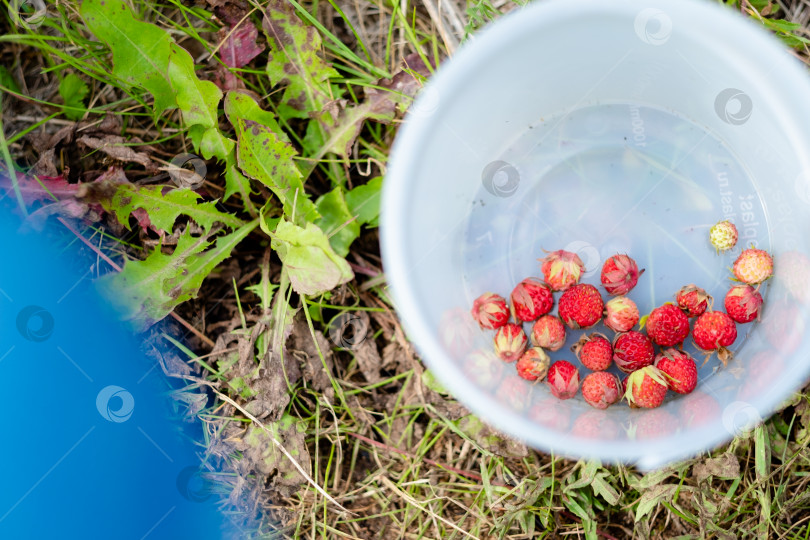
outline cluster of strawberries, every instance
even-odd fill
[[[540,261],[545,281],[532,277],[522,280],[510,294],[511,310],[504,298],[494,293],[485,293],[474,301],[472,314],[482,329],[496,330],[494,341],[496,354],[505,362],[516,362],[517,375],[531,382],[546,380],[551,393],[559,399],[573,398],[580,389],[584,400],[593,407],[604,409],[625,397],[631,407],[655,408],[661,405],[668,390],[681,394],[691,393],[697,385],[697,367],[695,361],[682,347],[690,332],[690,319],[695,319],[691,331],[694,344],[708,356],[716,353],[725,366],[731,355],[728,348],[737,338],[736,323],[747,323],[757,319],[763,302],[758,286],[773,274],[773,259],[767,251],[752,248],[743,250],[733,265],[734,279],[740,283],[733,285],[725,296],[725,312],[712,310],[713,299],[701,287],[689,284],[675,294],[675,303],[664,303],[642,318],[634,301],[626,296],[635,287],[644,271],[628,255],[618,254],[606,259],[601,271],[601,284],[612,298],[605,303],[595,286],[579,282],[585,268],[577,254],[561,250],[551,252]],[[604,325],[616,333],[613,340],[598,332],[583,335],[571,348],[583,366],[592,371],[580,382],[579,370],[569,361],[559,360],[551,364],[547,351],[561,350],[566,340],[566,327],[574,330],[591,328],[604,318]],[[738,237],[736,227],[728,221],[722,221],[710,229],[710,241],[718,252],[733,249]],[[623,380],[606,370],[614,363],[626,376]],[[558,316],[550,314],[554,304],[554,292],[561,292],[558,302]],[[528,338],[522,323],[532,323]],[[644,332],[633,330],[637,323]],[[661,349],[656,355],[655,344]]]

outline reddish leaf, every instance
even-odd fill
[[[36,202],[44,202],[48,203],[74,197],[80,184],[70,184],[60,175],[55,177],[47,176],[34,177],[17,172],[17,183],[23,199],[26,205],[30,205]],[[5,196],[14,196],[14,189],[10,177],[3,174],[0,177],[0,191]]]
[[[220,55],[224,63],[231,67],[240,68],[246,65],[264,50],[264,45],[257,45],[258,30],[251,20],[245,19],[235,27],[225,28],[221,29],[219,33],[223,41],[220,49]]]
[[[92,182],[71,184],[66,181],[63,176],[31,176],[18,172],[17,181],[25,206],[30,206],[36,203],[44,203],[41,207],[31,214],[32,221],[40,221],[51,215],[60,215],[77,218],[92,216],[99,217],[106,212],[98,201],[113,194],[116,185],[129,182],[121,168],[114,165]],[[147,211],[139,207],[131,213],[145,232],[149,227],[159,234],[164,232],[153,228]],[[8,176],[0,173],[0,197],[15,197],[14,188]]]

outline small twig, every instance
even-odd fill
[[[276,438],[274,434],[258,419],[230,398],[219,391],[218,386],[211,382],[195,376],[173,373],[168,371],[160,356],[158,356],[158,360],[164,373],[168,376],[188,380],[198,384],[209,386],[218,397],[224,402],[232,406],[261,428],[269,435],[271,440],[288,459],[303,477],[322,495],[328,500],[344,511],[352,515],[356,515],[355,513],[348,510],[339,503],[322,488],[315,481],[302,467],[297,461],[283,446]]]
[[[61,223],[77,237],[81,241],[96,253],[102,259],[110,265],[115,271],[121,272],[122,268],[111,259],[71,226],[67,221],[60,217],[56,219]],[[187,321],[173,311],[170,314],[175,320],[192,333],[212,349],[215,347],[215,342],[206,336]]]
[[[342,510],[352,515],[356,515],[348,510],[339,503],[322,488],[314,480],[276,438],[274,434],[259,420],[229,397],[223,394],[211,385],[212,389],[220,399],[234,407],[253,422],[260,427],[267,433],[274,444],[288,459],[298,471],[307,481],[311,485],[324,497]]]
[[[380,273],[351,262],[347,260],[347,262],[354,272],[357,273],[372,277],[377,277]]]
[[[446,525],[466,536],[475,540],[479,540],[477,537],[457,526],[457,525],[437,514],[429,508],[425,507],[422,502],[417,500],[398,488],[393,482],[384,475],[380,475],[379,477],[383,484],[412,505],[426,513],[435,519],[437,519]]]
[[[431,459],[418,457],[410,453],[374,440],[364,436],[351,432],[346,433],[368,444],[380,448],[408,457],[415,460],[421,460],[431,465],[444,469],[483,483],[482,477],[476,473],[464,470],[435,461]],[[510,489],[514,487],[497,481],[491,481],[490,484],[501,487],[509,488]]]

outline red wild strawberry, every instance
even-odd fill
[[[561,318],[569,327],[574,329],[585,328],[595,325],[601,318],[604,307],[603,301],[598,291],[594,286],[587,284],[578,284],[571,287],[564,291],[559,300],[558,312]]]
[[[694,390],[697,384],[697,369],[695,361],[688,353],[672,348],[668,348],[657,355],[655,361],[655,366],[667,376],[667,384],[669,389],[679,394],[689,394]]]
[[[614,295],[625,295],[635,287],[641,274],[643,274],[644,270],[639,270],[635,261],[627,255],[621,254],[617,254],[607,259],[604,264],[601,273],[601,282],[609,294]]]
[[[651,366],[646,366],[630,374],[623,382],[626,391],[624,396],[627,400],[631,407],[655,408],[661,405],[666,395],[667,389],[667,382],[665,377],[658,368]]]
[[[578,391],[579,383],[579,374],[577,368],[570,363],[564,360],[560,360],[553,363],[548,371],[547,379],[547,383],[552,394],[559,399],[568,399],[574,397]]]
[[[736,245],[738,238],[738,232],[736,226],[728,220],[722,220],[710,228],[710,241],[713,247],[715,247],[717,253],[726,251],[731,249]]]
[[[479,332],[476,328],[477,325],[469,311],[460,307],[454,307],[444,312],[439,323],[439,333],[442,344],[447,351],[453,356],[460,357],[468,353],[472,350],[474,341]]]
[[[773,260],[771,256],[767,251],[756,249],[752,247],[743,251],[734,262],[733,267],[733,272],[737,280],[750,285],[755,285],[762,282],[771,277],[773,270]]]
[[[543,379],[546,375],[550,363],[550,359],[544,350],[538,347],[532,347],[525,351],[518,361],[516,365],[517,372],[520,377],[528,381],[533,382]]]
[[[564,344],[566,337],[565,327],[562,322],[558,317],[551,315],[543,315],[533,324],[531,332],[531,340],[534,345],[540,347],[553,351],[559,350]]]
[[[806,323],[802,314],[803,306],[787,298],[779,298],[772,304],[762,324],[765,337],[772,347],[785,355],[790,355],[799,347],[803,340]]]
[[[580,258],[574,253],[561,250],[551,252],[547,252],[548,254],[545,258],[537,260],[541,261],[541,269],[546,281],[554,291],[561,291],[577,283],[585,269],[584,265]]]
[[[713,299],[705,290],[693,284],[690,284],[681,288],[676,295],[676,301],[678,305],[688,317],[696,317],[704,313],[706,309],[711,307]]]
[[[713,397],[698,390],[696,390],[687,398],[680,399],[680,406],[678,412],[678,417],[681,423],[688,427],[696,427],[707,423],[721,415],[721,409],[717,401]]]
[[[667,303],[654,309],[646,319],[645,325],[647,333],[653,341],[660,346],[671,346],[682,342],[689,335],[689,321],[686,315],[682,311],[672,304]]]
[[[655,355],[654,347],[652,342],[648,336],[636,331],[630,331],[616,336],[613,343],[613,359],[619,369],[626,373],[630,373],[650,365],[653,363]]]
[[[500,383],[498,387],[495,391],[495,396],[498,402],[511,408],[516,411],[522,411],[528,408],[530,395],[526,387],[527,382],[516,375],[507,375]]]
[[[654,409],[652,410],[639,411],[632,417],[628,431],[633,433],[635,440],[645,440],[665,437],[672,434],[673,430],[678,425],[678,419],[664,409]]]
[[[610,342],[604,335],[597,333],[582,336],[578,342],[571,347],[572,350],[583,365],[587,368],[593,371],[603,371],[609,368],[612,362],[613,352],[612,346]]]
[[[516,360],[522,355],[526,348],[528,340],[521,326],[512,323],[508,323],[497,330],[494,340],[495,352],[499,358],[506,362],[510,363]]]
[[[624,296],[618,296],[609,300],[605,305],[605,325],[616,332],[625,332],[631,330],[638,322],[640,317],[638,308],[633,300]]]
[[[725,297],[724,303],[727,314],[737,323],[748,323],[759,317],[759,311],[763,301],[761,294],[755,289],[749,285],[737,285],[730,288]]]
[[[469,374],[475,383],[480,387],[486,389],[490,389],[501,380],[504,369],[504,364],[491,350],[482,348],[474,351],[466,356],[465,363],[465,372]]]
[[[697,347],[709,353],[717,350],[719,358],[725,366],[733,354],[726,348],[736,341],[737,333],[735,323],[726,313],[719,311],[708,311],[696,319],[693,330],[693,339]]]
[[[553,397],[548,397],[536,403],[529,412],[529,415],[532,420],[555,431],[567,432],[571,421],[571,403],[559,400]]]
[[[514,318],[518,321],[534,321],[551,310],[554,301],[550,287],[537,278],[527,278],[520,282],[513,290],[510,296]]]
[[[584,378],[581,385],[581,389],[584,400],[590,405],[599,409],[604,409],[620,400],[622,395],[621,388],[621,383],[618,377],[614,374],[602,371],[591,373]]]
[[[600,441],[611,440],[616,439],[619,435],[621,429],[618,423],[612,419],[611,415],[602,410],[588,410],[583,413],[578,415],[571,427],[570,434],[577,437],[593,439]]]
[[[473,302],[472,315],[482,329],[497,329],[506,324],[509,318],[509,312],[505,300],[499,295],[492,293],[484,293]]]

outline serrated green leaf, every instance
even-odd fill
[[[334,252],[327,237],[318,227],[311,223],[307,223],[305,228],[299,227],[288,221],[281,221],[276,228],[271,245],[280,258],[289,277],[292,288],[299,294],[310,295],[319,295],[353,279],[354,275],[347,262]]]
[[[282,203],[285,215],[298,224],[302,225],[315,220],[319,216],[316,207],[309,199],[303,187],[302,177],[293,160],[297,152],[291,145],[281,140],[268,128],[253,121],[229,116],[236,129],[237,137],[237,158],[239,166],[244,174],[264,184],[277,196]]]
[[[61,80],[58,90],[64,104],[63,113],[68,119],[76,121],[81,119],[84,115],[86,111],[84,103],[84,100],[89,92],[89,86],[79,77],[73,73],[69,73]]]
[[[639,521],[648,514],[664,499],[670,499],[678,488],[677,484],[667,484],[663,485],[656,485],[643,492],[639,500],[636,510],[635,521]]]
[[[245,223],[229,213],[219,212],[214,201],[202,203],[198,202],[201,196],[188,188],[171,189],[164,194],[165,186],[139,186],[132,184],[117,184],[113,196],[109,199],[100,201],[104,209],[115,214],[120,223],[127,225],[131,213],[138,208],[146,210],[153,226],[159,230],[171,231],[178,217],[184,215],[188,216],[204,229],[209,230],[216,221],[232,228],[237,228]]]
[[[355,187],[345,194],[345,199],[350,212],[353,216],[357,216],[357,220],[359,224],[377,228],[380,209],[380,195],[383,179],[381,176],[369,180],[366,184]]]
[[[186,126],[202,126],[206,129],[189,133],[196,150],[201,146],[204,133],[209,129],[217,127],[217,106],[223,95],[215,83],[200,80],[195,73],[193,60],[187,51],[174,42],[168,32],[154,25],[137,20],[132,13],[128,5],[120,0],[84,0],[80,11],[91,31],[110,46],[113,56],[113,75],[129,84],[139,86],[150,92],[154,98],[153,114],[157,117],[168,109],[179,107]],[[215,155],[223,160],[227,154],[214,144],[216,138],[210,134],[206,140],[208,157]]]
[[[231,91],[226,94],[224,104],[226,113],[229,118],[239,118],[256,122],[268,128],[274,133],[283,141],[289,143],[289,137],[281,128],[272,112],[263,110],[249,95],[236,91]]]
[[[664,468],[649,472],[639,479],[632,475],[628,477],[628,482],[631,487],[639,491],[643,491],[664,481],[668,477],[673,474],[674,470],[673,468]]]
[[[266,71],[272,85],[284,85],[285,89],[280,101],[279,113],[284,117],[309,118],[309,113],[323,110],[325,105],[333,99],[328,81],[339,74],[321,58],[321,37],[315,28],[307,25],[296,15],[294,6],[285,0],[269,0],[264,15],[262,26],[268,40],[268,60]]]
[[[184,122],[188,125],[201,125],[207,128],[217,127],[217,106],[222,97],[222,91],[211,81],[201,81],[196,75],[193,61],[189,53],[175,43],[171,43],[168,65],[168,78],[176,96],[176,102],[182,113]]]
[[[609,505],[617,505],[620,498],[619,492],[611,485],[606,481],[606,477],[610,475],[606,471],[597,475],[594,479],[591,485],[594,492],[594,494],[601,496]]]
[[[584,507],[577,501],[575,495],[579,494],[575,492],[572,496],[563,497],[563,502],[566,507],[573,513],[583,521],[583,525],[586,522],[591,520],[591,517]]]
[[[235,148],[235,141],[223,135],[216,126],[205,130],[200,137],[199,141],[196,145],[202,155],[206,159],[210,159],[214,157],[227,162]],[[234,164],[236,161],[235,156],[232,156]]]
[[[81,6],[80,12],[90,30],[110,47],[113,55],[113,75],[126,83],[144,88],[154,96],[154,107],[153,114],[157,117],[168,109],[176,107],[175,95],[168,74],[172,40],[168,33],[154,25],[137,20],[133,15],[127,3],[120,0],[85,0]]]
[[[163,253],[160,248],[154,250],[144,261],[127,261],[121,273],[104,276],[97,284],[113,306],[117,308],[124,320],[130,321],[137,330],[144,330],[170,313],[177,305],[196,296],[203,281],[218,264],[229,257],[234,247],[258,225],[258,221],[254,220],[229,234],[218,238],[212,248],[209,236],[193,237],[188,229],[179,237],[177,245],[171,254]]]
[[[225,171],[225,191],[223,197],[223,202],[231,196],[235,194],[239,194],[243,200],[249,202],[250,196],[253,192],[248,178],[241,174],[236,164],[236,158],[235,155],[227,160],[227,167]]]
[[[321,217],[314,222],[329,238],[330,244],[337,254],[344,257],[348,254],[350,245],[360,235],[360,225],[350,211],[344,196],[344,191],[340,186],[321,196],[316,202],[316,208]]]

